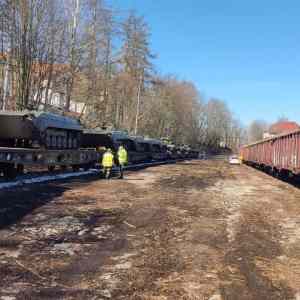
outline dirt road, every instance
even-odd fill
[[[98,180],[94,177],[24,187],[13,191],[0,191],[0,300],[27,299],[72,299],[197,300],[300,299],[300,189],[245,166],[231,166],[221,161],[193,161],[174,165],[162,166],[127,174],[125,180]]]

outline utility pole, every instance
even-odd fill
[[[141,74],[138,86],[137,99],[136,117],[135,120],[135,135],[137,135],[138,129],[138,122],[140,111],[140,102],[141,90],[142,80],[142,76]]]

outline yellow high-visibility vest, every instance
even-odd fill
[[[118,150],[118,160],[120,164],[126,164],[128,161],[128,157],[127,152],[125,148],[122,148]]]
[[[102,166],[108,168],[112,167],[113,166],[114,158],[113,154],[110,152],[105,152],[102,159]]]

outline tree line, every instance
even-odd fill
[[[83,122],[91,128],[106,127],[126,130],[132,134],[154,137],[168,137],[176,143],[186,143],[196,146],[200,145],[214,149],[222,145],[236,149],[242,141],[245,132],[239,121],[235,119],[225,102],[219,99],[203,100],[200,93],[192,82],[180,80],[174,76],[159,75],[155,69],[155,55],[152,51],[150,43],[150,29],[144,18],[133,12],[122,13],[115,8],[111,7],[102,0],[0,0],[0,108],[17,110],[28,109],[36,109],[43,102],[45,107],[51,104],[53,94],[58,92],[64,96],[64,111],[69,111],[72,100],[84,104],[80,116]],[[10,89],[6,88],[9,80]]]
[[[286,116],[281,116],[277,118],[277,120],[273,123],[268,123],[267,121],[259,119],[258,120],[254,120],[248,125],[245,137],[245,142],[247,143],[251,143],[259,141],[273,136],[279,134],[294,130],[300,127],[299,126],[298,124],[294,122],[289,120]],[[292,126],[297,126],[293,129],[288,127],[289,128],[284,128],[286,126],[284,123],[292,123]],[[277,126],[283,123],[283,128],[279,128],[279,132],[277,128],[276,130],[276,124]],[[275,125],[275,129],[274,131],[274,127]]]

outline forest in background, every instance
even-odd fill
[[[240,123],[234,116],[224,101],[220,99],[203,99],[200,92],[192,82],[178,79],[176,75],[158,74],[155,65],[155,59],[159,53],[153,53],[150,42],[151,31],[145,19],[132,11],[125,13],[111,7],[102,0],[0,0],[0,109],[20,110],[27,109],[37,109],[42,101],[45,107],[50,104],[53,94],[58,92],[64,96],[64,110],[69,112],[72,101],[85,104],[79,116],[88,127],[95,128],[105,126],[109,128],[127,130],[130,134],[143,135],[151,137],[168,137],[176,143],[182,143],[214,149],[221,145],[236,149],[243,142],[245,131]],[[7,89],[8,79],[11,89]]]

